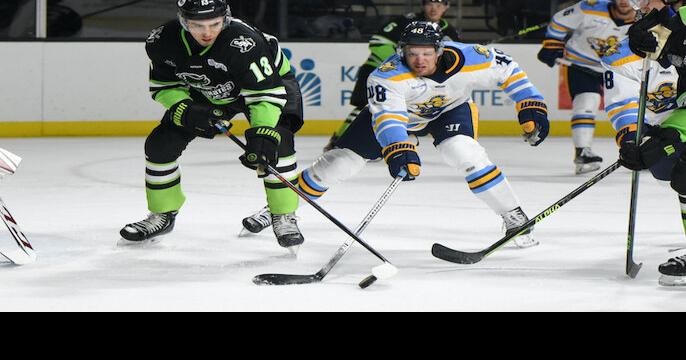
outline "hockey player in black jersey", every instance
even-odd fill
[[[148,207],[151,213],[146,220],[124,226],[120,235],[128,241],[144,241],[172,231],[176,217],[185,200],[181,185],[181,175],[177,161],[189,143],[197,137],[212,139],[220,133],[215,126],[218,121],[229,120],[241,112],[248,118],[251,126],[245,134],[248,151],[239,159],[244,166],[257,171],[260,159],[273,166],[289,180],[297,181],[297,169],[294,145],[294,134],[303,126],[303,115],[301,93],[287,58],[283,53],[276,38],[233,18],[226,0],[178,0],[178,20],[171,21],[152,31],[147,41],[146,50],[151,62],[150,75],[150,89],[153,99],[167,109],[160,125],[152,131],[145,142],[146,166],[146,188]],[[269,176],[264,178],[267,201],[273,215],[274,231],[280,245],[289,248],[302,244],[304,240],[298,228],[295,216],[299,197],[274,177]]]
[[[410,13],[393,19],[384,25],[377,34],[373,35],[369,43],[371,53],[365,64],[360,67],[350,103],[355,108],[340,127],[334,134],[324,149],[325,152],[333,148],[333,144],[339,139],[357,117],[367,104],[367,80],[370,74],[374,71],[387,59],[396,53],[397,44],[404,29],[411,23],[415,21],[427,21],[438,23],[445,40],[458,41],[459,36],[458,31],[443,18],[450,7],[450,0],[422,0],[423,11],[419,13]]]
[[[673,190],[678,193],[681,202],[682,218],[686,230],[686,6],[682,0],[662,0],[666,6],[659,11],[655,9],[629,29],[629,42],[631,49],[636,55],[656,60],[665,68],[675,66],[679,75],[677,104],[679,108],[659,126],[651,128],[640,144],[635,141],[624,144],[620,151],[622,165],[633,170],[642,170],[660,166],[668,170],[667,177]],[[658,268],[661,275],[660,284],[666,286],[686,286],[686,255],[670,259]]]

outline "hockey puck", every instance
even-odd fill
[[[375,283],[378,280],[376,276],[372,275],[363,280],[363,281],[359,283],[359,287],[362,289],[365,289],[369,287]]]

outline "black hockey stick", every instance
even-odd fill
[[[262,163],[266,171],[277,178],[285,185],[292,190],[301,198],[307,202],[339,228],[364,247],[384,263],[372,269],[372,273],[378,278],[383,280],[388,279],[396,275],[398,271],[396,267],[389,262],[386,258],[356,235],[348,228],[304,193],[301,190],[286,179],[275,169],[267,163]],[[223,121],[216,124],[217,128],[228,137],[242,149],[247,152],[247,146],[234,135],[229,130],[232,125],[229,121]]]
[[[264,274],[256,276],[252,281],[258,285],[301,285],[321,282],[348,251],[354,243],[353,239],[349,239],[342,245],[324,267],[315,274],[311,275]],[[371,210],[358,227],[355,234],[360,236],[379,212],[385,205],[404,178],[406,174],[404,170],[393,182],[376,203]],[[359,287],[366,288],[370,286],[376,281],[376,276],[372,275],[361,282]]]
[[[640,181],[640,172],[635,170],[632,174],[632,186],[630,207],[629,216],[629,225],[627,239],[626,273],[630,278],[635,279],[640,271],[643,264],[636,264],[634,260],[635,231],[636,225],[638,198],[638,193]],[[641,144],[642,136],[642,129],[646,112],[648,88],[649,83],[651,62],[649,58],[645,58],[643,62],[638,119],[638,125],[636,134],[637,144]]]
[[[435,257],[449,262],[461,264],[475,264],[481,261],[486,257],[490,255],[518,236],[522,234],[557,211],[563,206],[621,167],[618,161],[551,206],[523,225],[517,231],[506,236],[488,248],[480,252],[472,253],[458,251],[451,249],[439,244],[435,244],[432,249],[432,253]]]
[[[491,41],[484,45],[490,45],[500,43],[504,41],[513,40],[517,39],[530,33],[548,28],[549,22],[545,22],[531,27],[529,27],[521,30],[515,34],[510,35],[499,38]]]

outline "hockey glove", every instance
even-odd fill
[[[655,9],[645,16],[631,27],[628,32],[629,38],[629,46],[633,53],[643,58],[647,57],[652,53],[651,58],[657,61],[661,56],[669,33],[661,30],[668,26],[671,20],[671,16],[668,6],[659,11]]]
[[[183,100],[173,106],[170,110],[170,115],[172,120],[175,125],[182,127],[197,136],[209,139],[213,138],[221,132],[215,126],[216,123],[223,120],[227,120],[223,111],[205,104],[195,102],[191,100]]]
[[[246,140],[246,153],[240,157],[241,164],[251,169],[257,170],[262,166],[266,164],[275,167],[278,162],[278,148],[281,141],[281,136],[276,129],[269,127],[256,127],[246,130],[245,134]]]
[[[524,140],[532,146],[538,146],[548,137],[550,126],[548,118],[547,107],[544,102],[535,100],[527,100],[517,104],[519,122],[524,132],[523,136]]]
[[[395,178],[399,175],[402,169],[407,169],[407,175],[404,179],[404,181],[412,181],[421,174],[421,161],[416,150],[416,145],[410,142],[397,142],[399,143],[394,143],[383,149],[383,156],[389,168],[390,175]]]
[[[653,136],[644,141],[642,145],[638,146],[635,141],[629,141],[624,143],[620,150],[620,164],[625,167],[632,170],[637,171],[648,169],[652,167],[662,160],[676,153],[681,146],[682,148],[681,135],[677,130],[669,128],[659,128]]]
[[[556,60],[564,57],[565,43],[561,41],[553,39],[546,39],[543,43],[543,47],[538,54],[538,59],[552,68],[556,65]]]

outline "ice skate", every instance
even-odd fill
[[[155,241],[159,241],[160,236],[170,233],[174,229],[175,221],[175,217],[179,213],[175,211],[160,214],[152,213],[145,220],[127,225],[120,231],[120,234],[123,239],[132,243],[143,243]]]
[[[686,286],[686,255],[674,258],[663,264],[659,268],[659,272],[662,274],[659,280],[659,284],[663,286]]]
[[[288,249],[293,255],[297,255],[300,246],[304,243],[304,239],[297,225],[297,219],[294,213],[289,214],[279,215],[271,215],[272,219],[274,233],[280,246]]]
[[[603,159],[597,155],[592,152],[591,148],[576,148],[576,156],[574,161],[576,170],[575,171],[577,175],[579,175],[594,172],[600,170]]]
[[[529,219],[522,209],[519,207],[503,215],[504,225],[506,231],[506,235],[510,235],[522,226],[529,221]],[[516,247],[522,249],[534,247],[540,244],[533,236],[533,228],[530,228],[521,235],[516,237],[513,242]]]
[[[254,214],[248,217],[244,218],[242,222],[243,228],[238,237],[243,237],[252,234],[257,234],[261,232],[272,225],[272,215],[268,206],[266,206]]]

